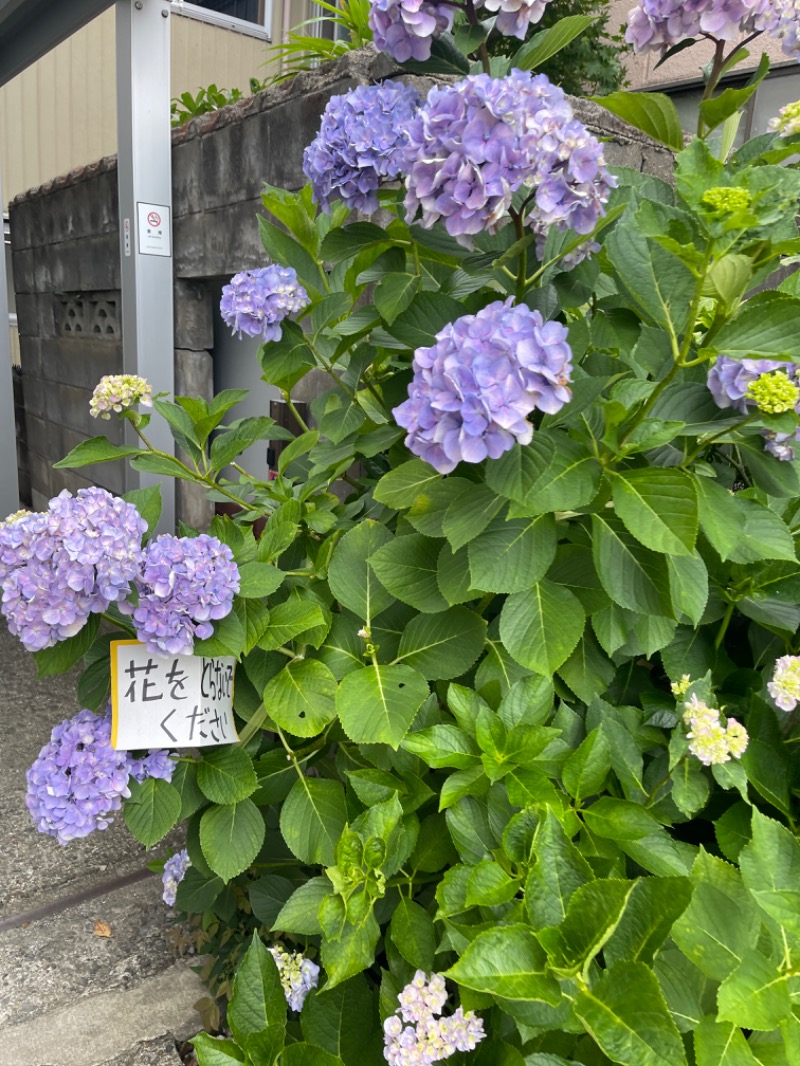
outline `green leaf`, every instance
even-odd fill
[[[268,597],[278,589],[285,579],[285,574],[273,565],[262,562],[253,561],[243,563],[239,566],[240,584],[239,596],[246,598],[255,598]]]
[[[278,388],[289,390],[315,366],[315,360],[313,352],[309,346],[301,327],[290,321],[284,321],[281,326],[282,334],[280,340],[267,343],[260,348],[258,355],[264,381]]]
[[[738,1026],[718,1021],[712,1016],[703,1018],[694,1031],[694,1047],[697,1066],[758,1066],[758,1062],[750,1049],[747,1041]]]
[[[356,976],[337,986],[317,993],[306,1000],[300,1018],[303,1035],[306,1040],[340,1057],[347,1066],[362,1066],[379,1060],[380,1052],[375,1053],[375,1044],[382,1045],[381,1035],[377,1022],[378,1018],[377,1005],[364,977]],[[376,1024],[369,1025],[370,1018],[376,1019]]]
[[[288,233],[261,216],[257,216],[261,240],[271,259],[280,264],[294,269],[300,281],[312,295],[321,295],[325,290],[325,280],[322,270],[309,253]]]
[[[600,647],[591,632],[587,630],[570,656],[558,669],[559,676],[583,702],[588,703],[605,692],[615,676],[616,672],[615,666]]]
[[[438,680],[458,677],[472,666],[483,650],[486,632],[486,623],[472,611],[464,607],[456,606],[438,614],[422,614],[414,616],[403,632],[395,663],[403,663],[414,668],[425,678]]]
[[[373,665],[348,673],[339,684],[336,705],[342,727],[350,739],[358,743],[385,743],[396,749],[408,731],[429,692],[428,684],[418,671],[407,665]]]
[[[332,229],[326,236],[323,242],[321,252],[322,258],[334,265],[339,262],[351,257],[368,248],[392,243],[392,238],[382,227],[367,221],[361,221]]]
[[[616,879],[597,879],[577,888],[570,899],[565,917],[557,927],[548,927],[538,930],[537,937],[547,952],[550,965],[560,976],[569,977],[576,975],[596,956],[617,928],[635,883]]]
[[[545,972],[546,960],[542,949],[527,926],[518,924],[510,924],[480,933],[467,947],[459,960],[444,974],[463,987],[516,1001],[541,1001],[555,1006],[562,997],[557,982]]]
[[[701,851],[693,866],[691,879],[694,887],[690,904],[673,926],[671,936],[686,957],[708,976],[716,980],[724,980],[740,963],[747,946],[756,942],[760,925],[758,909],[747,891],[737,870],[723,861]]]
[[[65,673],[89,651],[95,641],[100,625],[100,617],[95,614],[89,617],[81,630],[74,636],[61,641],[51,647],[34,652],[34,659],[37,669],[37,681],[48,676]]]
[[[559,925],[565,917],[570,899],[577,889],[593,880],[594,875],[587,861],[570,841],[553,810],[546,810],[537,828],[533,849],[537,860],[529,875],[525,889],[525,904],[531,922],[534,928]]]
[[[441,548],[441,542],[416,533],[397,537],[374,552],[369,561],[380,582],[393,596],[425,613],[435,613],[446,610],[448,605],[439,591],[437,577],[439,552]]]
[[[524,501],[526,511],[534,514],[560,510],[579,509],[589,504],[596,495],[600,480],[601,468],[595,457],[591,454],[586,446],[572,440],[560,431],[552,430],[554,447],[553,454],[545,469],[533,484]],[[540,431],[539,436],[548,431]]]
[[[777,964],[768,960],[760,951],[748,948],[744,952],[741,963],[722,983],[718,992],[718,1017],[721,1022],[727,1021],[746,1029],[770,1031],[791,1015],[792,1004],[789,987],[789,975],[779,970]]]
[[[698,109],[708,131],[713,130],[728,118],[741,110],[769,72],[770,68],[769,57],[763,53],[758,67],[746,86],[737,89],[727,88],[715,96],[701,102]]]
[[[322,929],[317,916],[323,900],[332,893],[330,880],[324,876],[319,876],[310,879],[299,886],[284,904],[272,923],[272,930],[308,936],[322,934]]]
[[[676,257],[646,237],[639,228],[635,219],[626,217],[619,221],[607,239],[605,248],[623,290],[634,308],[642,314],[648,323],[678,332],[684,327],[695,286],[693,275]],[[665,418],[655,407],[652,413],[654,417]]]
[[[399,315],[386,329],[391,335],[412,350],[435,343],[435,335],[445,326],[463,315],[463,305],[458,301],[440,292],[436,293],[422,292],[417,294],[409,307]]]
[[[270,612],[269,623],[259,639],[258,644],[260,648],[269,651],[280,647],[296,637],[325,623],[325,617],[320,606],[315,603],[301,601],[297,599],[291,599],[273,607]]]
[[[154,531],[160,518],[162,510],[162,500],[160,483],[139,489],[132,489],[124,494],[123,499],[133,504],[147,523],[148,529],[147,536],[151,535]]]
[[[326,990],[333,988],[364,970],[374,963],[376,946],[380,935],[380,928],[371,910],[362,924],[358,926],[346,925],[340,938],[334,941],[329,938],[323,938],[321,948],[321,964],[327,976]]]
[[[684,139],[682,125],[675,105],[669,96],[661,93],[619,91],[600,97],[590,97],[594,102],[635,127],[673,151],[678,152],[684,148]]]
[[[222,805],[233,804],[251,795],[258,786],[258,781],[251,757],[241,748],[235,745],[226,745],[205,751],[197,766],[197,784],[204,795],[213,802]]]
[[[414,901],[402,898],[392,916],[390,931],[392,939],[401,956],[414,968],[429,972],[434,969],[434,958],[436,947],[436,939],[433,922],[427,911]]]
[[[536,34],[515,53],[511,60],[511,67],[523,70],[536,70],[554,55],[562,50],[596,21],[596,16],[586,15],[568,15],[559,19],[556,24],[543,31]]]
[[[454,767],[463,769],[475,766],[479,759],[478,748],[472,739],[458,727],[446,724],[441,724],[407,734],[403,740],[401,745],[404,750],[409,751],[420,758],[429,766],[436,768]]]
[[[591,988],[579,991],[573,1008],[604,1053],[614,1062],[639,1066],[686,1066],[687,1061],[680,1035],[671,1017],[657,979],[650,968],[641,962],[620,962],[609,968]]]
[[[628,898],[625,910],[611,937],[604,947],[604,959],[607,965],[624,960],[652,965],[656,953],[667,939],[674,923],[685,910],[691,898],[692,887],[688,878],[650,876],[637,880]]]
[[[652,554],[630,539],[629,535],[610,519],[603,515],[592,514],[593,543],[592,548],[596,570],[604,589],[613,600],[621,606],[645,615],[669,615],[670,611],[666,565],[660,556]]]
[[[335,847],[347,821],[347,811],[343,787],[339,782],[327,779],[303,777],[295,782],[281,809],[280,818],[280,829],[286,843],[292,852],[301,862],[312,865],[334,866],[335,860]]]
[[[752,839],[742,850],[739,859],[742,877],[752,896],[763,910],[788,931],[795,934],[800,933],[800,844],[787,828],[753,808],[751,825]],[[752,941],[740,941],[744,944]]]
[[[442,532],[454,552],[478,536],[495,517],[503,505],[503,501],[486,485],[476,483],[470,485],[469,490],[455,499],[448,508],[442,524]]]
[[[294,887],[291,881],[278,875],[272,874],[266,874],[249,884],[248,896],[254,917],[261,923],[269,928],[292,893]]]
[[[400,313],[407,309],[420,287],[421,279],[419,275],[402,273],[384,275],[378,284],[373,295],[374,304],[382,318],[388,325],[392,324]]]
[[[800,361],[800,340],[796,328],[797,318],[800,313],[800,300],[786,295],[770,301],[768,310],[757,300],[751,300],[744,303],[734,318],[725,323],[714,338],[714,353],[727,355],[735,359],[779,358],[788,361]]]
[[[337,682],[331,670],[321,662],[313,659],[291,660],[266,686],[263,696],[264,705],[271,719],[290,734],[299,737],[316,737],[336,715]]]
[[[709,593],[708,582],[708,572],[702,559],[698,556],[681,556],[668,556],[667,563],[670,585],[670,594],[676,613],[684,615],[694,626],[699,626],[707,605]]]
[[[328,582],[332,593],[343,606],[350,610],[368,626],[373,618],[394,603],[394,597],[381,585],[368,561],[375,552],[394,538],[382,523],[367,519],[345,534],[334,550],[328,569]]]
[[[546,514],[532,520],[495,518],[484,532],[470,542],[468,552],[471,586],[478,590],[506,593],[518,592],[528,588],[546,574],[555,556],[557,543],[556,524],[552,515]]]
[[[110,461],[140,454],[143,450],[135,446],[123,446],[113,445],[104,435],[84,440],[74,448],[63,458],[52,465],[57,469],[66,469],[77,468],[94,463]]]
[[[658,825],[653,815],[638,804],[604,795],[584,811],[583,817],[589,829],[602,838],[618,841],[637,841],[645,838],[654,832]]]
[[[599,792],[611,767],[610,749],[602,725],[591,731],[565,762],[562,772],[562,778],[565,789],[575,800],[580,806],[585,799]]]
[[[580,602],[568,589],[543,579],[530,589],[508,596],[500,617],[500,635],[510,654],[522,665],[548,677],[568,658],[577,644],[584,629],[585,615]]]
[[[466,885],[465,906],[498,906],[511,900],[516,896],[520,888],[519,882],[508,875],[499,863],[489,860],[483,860],[471,869]]]
[[[257,934],[253,934],[252,940],[234,976],[232,992],[227,1014],[227,1021],[234,1036],[240,1044],[245,1044],[247,1037],[269,1030],[271,1036],[275,1037],[274,1052],[279,1051],[283,1044],[286,1020],[287,1005],[278,969],[273,957],[261,942]]]
[[[210,868],[227,882],[233,877],[247,869],[255,859],[264,841],[265,825],[260,811],[249,797],[235,804],[211,807],[202,814],[200,825],[200,837],[203,854]]]
[[[665,467],[648,467],[618,473],[612,477],[612,496],[616,510],[629,532],[646,547],[654,551],[685,556],[693,553],[698,530],[698,512],[697,495],[691,478],[680,469]]]
[[[181,798],[181,811],[179,820],[183,821],[189,817],[205,804],[206,800],[197,783],[197,763],[193,761],[186,761],[180,760],[175,767],[171,783],[178,792]]]
[[[136,839],[148,848],[162,839],[177,822],[181,812],[181,799],[177,789],[165,780],[148,777],[142,784],[131,779],[129,783],[131,795],[124,803],[124,819],[128,828]]]
[[[277,1066],[344,1066],[343,1059],[320,1047],[304,1042],[299,1042],[290,1045],[285,1048],[277,1061]]]
[[[396,467],[385,474],[374,488],[374,497],[377,501],[395,509],[411,507],[419,495],[433,484],[441,481],[441,476],[428,464],[419,459],[412,459]]]
[[[232,1066],[243,1063],[245,1059],[245,1053],[234,1040],[214,1037],[210,1036],[207,1032],[201,1032],[192,1038],[192,1045],[196,1054],[199,1066]]]

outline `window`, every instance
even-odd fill
[[[228,29],[269,40],[269,30],[272,20],[272,0],[191,0],[172,0],[171,8],[173,13]]]

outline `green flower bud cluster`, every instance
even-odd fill
[[[752,204],[752,197],[745,189],[732,187],[715,187],[708,190],[702,197],[702,203],[716,212],[728,214],[747,209]]]
[[[800,388],[793,382],[789,378],[785,372],[778,370],[762,374],[759,378],[748,385],[746,395],[760,410],[766,413],[778,414],[794,409],[800,399]]]

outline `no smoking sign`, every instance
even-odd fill
[[[138,220],[138,250],[140,254],[168,257],[171,255],[170,210],[169,206],[138,202],[137,206]]]

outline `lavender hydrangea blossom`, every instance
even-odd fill
[[[686,39],[702,36],[709,36],[718,40],[732,41],[744,33],[763,32],[781,39],[783,51],[789,56],[797,56],[800,52],[798,36],[800,5],[796,0],[663,0],[639,0],[638,5],[629,12],[626,40],[633,45],[635,51],[665,50]]]
[[[299,283],[294,269],[273,264],[266,267],[237,273],[223,289],[220,305],[220,312],[225,323],[236,333],[256,337],[261,336],[265,342],[280,340],[282,332],[280,322],[290,314],[303,310],[310,302],[305,289]]]
[[[100,488],[80,489],[75,498],[66,490],[50,501],[49,511],[22,517],[0,528],[0,583],[3,589],[2,608],[10,629],[29,651],[42,650],[81,631],[91,613],[98,613],[127,596],[141,561],[141,538],[148,527],[134,506]]]
[[[191,864],[187,850],[183,849],[172,856],[165,862],[162,878],[163,890],[162,899],[169,906],[175,906],[177,890]]]
[[[454,10],[453,6],[437,3],[433,0],[371,0],[368,22],[373,32],[373,40],[378,49],[387,53],[400,64],[412,59],[422,62],[430,57],[432,40],[452,27]]]
[[[508,213],[514,192],[524,187],[534,190],[527,221],[539,232],[550,225],[588,235],[595,226],[616,183],[605,166],[601,145],[576,118],[563,91],[552,85],[546,77],[514,69],[506,78],[496,79],[484,74],[472,75],[451,86],[435,87],[408,126],[409,147],[405,207],[409,222],[420,212],[422,227],[429,228],[440,219],[449,233],[468,246],[472,235],[485,231],[495,232]]]
[[[483,4],[478,6],[484,6],[488,11],[497,12],[495,27],[498,32],[505,35],[514,36],[521,40],[525,39],[529,27],[539,22],[544,14],[547,4],[551,0],[484,0]]]
[[[534,409],[555,414],[570,398],[571,354],[566,328],[558,322],[544,322],[540,313],[510,299],[490,304],[475,315],[466,315],[441,329],[432,348],[418,348],[413,358],[414,377],[409,389],[409,398],[393,410],[397,423],[408,431],[406,445],[441,473],[451,472],[460,461],[474,463],[498,457],[516,443],[529,444],[534,430],[527,417]]]
[[[320,967],[300,952],[289,952],[280,945],[274,945],[268,949],[276,964],[287,1003],[292,1010],[300,1011],[308,993],[318,985]]]
[[[396,82],[386,82],[379,85],[360,86],[343,95],[333,97],[327,104],[318,135],[304,151],[303,169],[312,186],[315,201],[327,212],[332,200],[338,197],[351,209],[373,213],[378,208],[377,191],[381,181],[398,178],[404,164],[407,142],[404,127],[419,107],[419,94],[412,87]]]
[[[109,708],[102,716],[85,709],[54,728],[49,739],[26,774],[27,786],[26,804],[40,832],[54,836],[62,844],[107,827],[113,820],[113,814],[121,808],[122,799],[130,796],[129,779],[135,765],[157,767],[162,765],[168,753],[154,750],[141,760],[135,760],[125,751],[115,751],[111,746],[111,713]],[[134,775],[140,780],[153,775],[145,771],[143,776]]]
[[[708,373],[707,384],[717,405],[723,409],[732,407],[744,415],[757,408],[770,414],[793,410],[800,416],[800,367],[790,362],[766,359],[747,359],[737,360],[720,355]],[[795,457],[795,444],[800,443],[800,427],[791,433],[762,430],[765,451],[782,461],[792,461]]]
[[[212,620],[219,620],[230,614],[234,595],[239,591],[239,572],[230,549],[215,537],[203,534],[193,538],[163,534],[149,542],[144,553],[142,567],[135,581],[139,601],[136,607],[127,602],[120,603],[120,610],[132,616],[138,637],[153,654],[192,654],[195,639],[206,639],[213,634]]]
[[[417,970],[410,983],[398,994],[398,1010],[384,1021],[384,1057],[390,1066],[418,1066],[422,1064],[431,1064],[445,1060],[457,1052],[472,1051],[485,1036],[482,1020],[471,1011],[465,1012],[460,1006],[450,1017],[441,1017],[447,998],[444,978],[439,974],[432,974],[429,982],[423,971]]]

